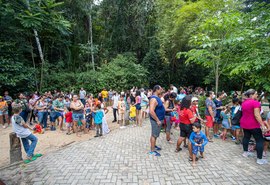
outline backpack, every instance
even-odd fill
[[[242,116],[242,112],[241,107],[234,115],[231,120],[231,124],[236,126],[240,126],[240,120]]]

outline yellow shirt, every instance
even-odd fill
[[[108,98],[108,91],[104,91],[104,90],[101,92],[102,98]]]
[[[8,106],[6,102],[7,101],[3,101],[1,102],[0,103],[0,110],[2,111],[6,110],[7,106]]]
[[[133,105],[131,105],[130,108],[130,117],[132,118],[136,117],[136,107]]]

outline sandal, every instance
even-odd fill
[[[25,162],[23,163],[27,164],[31,162],[36,160],[38,158],[36,157],[31,157],[33,158],[29,158],[23,161]]]
[[[43,156],[42,154],[38,153],[36,154],[32,157],[36,157],[37,158]]]
[[[190,157],[189,156],[189,161],[193,161],[194,160]],[[198,161],[199,159],[197,156],[195,160]]]
[[[183,149],[181,148],[177,149],[177,147],[175,151],[177,153],[181,151]]]
[[[167,140],[167,141],[169,144],[173,144],[174,142],[170,139],[171,140]]]
[[[66,133],[66,135],[71,135],[71,133]]]

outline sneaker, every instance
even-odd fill
[[[188,148],[188,145],[186,144],[185,143],[184,148]]]
[[[158,157],[162,155],[156,151],[151,152],[153,151],[149,152],[150,155],[158,156]]]
[[[266,152],[264,150],[263,155],[263,157],[266,158]]]
[[[4,125],[3,128],[4,129],[8,128]]]
[[[257,159],[257,164],[262,165],[267,164],[268,163],[266,159]]]
[[[232,141],[236,141],[236,138],[234,137],[232,137]]]
[[[253,153],[249,152],[245,152],[241,155],[244,157],[253,157],[255,155]]]
[[[155,146],[155,149],[158,151],[162,150],[162,148],[157,146]]]
[[[218,134],[214,134],[214,138],[219,138],[219,135]]]
[[[242,142],[240,140],[239,140],[234,143],[238,145]]]
[[[124,129],[126,127],[124,126],[120,126],[120,129]]]
[[[95,135],[94,137],[99,137],[99,135]]]

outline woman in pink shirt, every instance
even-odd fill
[[[138,89],[136,92],[136,97],[135,99],[136,103],[135,101],[136,113],[136,123],[138,126],[142,126],[142,122],[141,111],[141,93]]]
[[[253,136],[254,137],[256,141],[257,161],[258,164],[266,164],[267,160],[266,159],[262,159],[263,149],[264,140],[263,137],[261,127],[265,127],[264,126],[260,113],[260,111],[261,107],[260,102],[257,101],[258,94],[257,93],[254,89],[250,89],[244,94],[246,98],[244,102],[242,104],[242,116],[240,121],[240,125],[244,132],[243,145],[244,152],[242,156],[247,157],[252,156],[252,154],[248,152],[248,146],[251,136]]]

